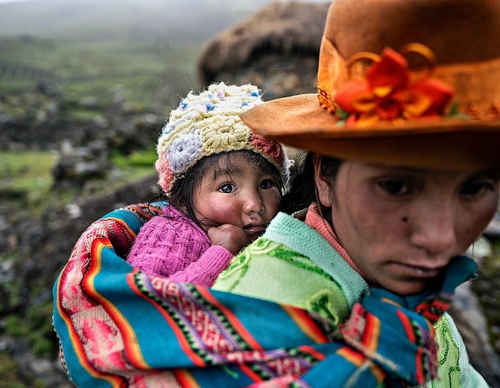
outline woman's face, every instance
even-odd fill
[[[498,201],[500,173],[488,171],[474,171],[458,172],[398,167],[385,167],[357,162],[346,161],[342,163],[334,182],[321,176],[317,168],[315,176],[320,200],[324,206],[330,207],[335,232],[353,261],[370,280],[391,291],[403,295],[415,294],[429,288],[454,256],[464,253],[482,232],[494,215]]]

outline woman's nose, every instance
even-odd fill
[[[451,203],[437,201],[432,205],[422,206],[420,211],[417,212],[412,216],[413,220],[411,220],[412,226],[410,239],[413,244],[433,255],[437,255],[445,253],[453,249],[456,245],[456,214]]]

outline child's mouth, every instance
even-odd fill
[[[259,235],[263,233],[265,231],[266,227],[265,225],[248,225],[243,228],[246,233],[250,235]]]

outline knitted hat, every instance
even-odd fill
[[[252,151],[262,156],[277,168],[285,185],[288,180],[290,163],[283,145],[265,138],[252,132],[240,119],[239,114],[262,103],[258,88],[250,84],[239,86],[229,85],[219,83],[210,85],[208,89],[198,94],[191,92],[181,102],[178,108],[171,112],[168,122],[164,127],[158,141],[157,147],[158,159],[155,164],[159,177],[158,183],[166,193],[170,191],[175,181],[183,177],[186,172],[204,157],[225,152],[247,150]]]
[[[500,0],[333,0],[329,10],[321,43],[317,79],[318,93],[293,96],[267,102],[242,114],[243,121],[259,134],[291,146],[342,159],[381,164],[435,168],[458,169],[500,167]]]

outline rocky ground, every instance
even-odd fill
[[[8,208],[0,207],[0,246],[21,247],[27,245],[31,247],[30,252],[19,260],[0,260],[0,366],[0,387],[48,387],[61,388],[71,386],[61,367],[57,356],[56,337],[51,328],[52,286],[58,273],[69,257],[72,247],[83,230],[92,222],[113,209],[141,201],[148,201],[156,190],[155,177],[151,176],[108,195],[101,195],[82,201],[78,201],[62,209],[48,209],[41,217],[32,218],[20,213],[11,214]],[[17,315],[20,321],[30,333],[18,335],[10,326],[13,314]],[[38,331],[42,339],[32,335],[34,331]],[[8,380],[15,375],[15,383]],[[40,346],[45,346],[45,351],[41,352]],[[31,325],[25,321],[32,321]]]

